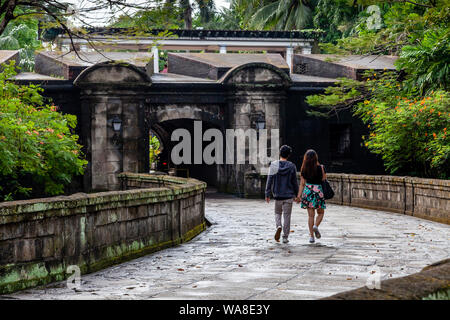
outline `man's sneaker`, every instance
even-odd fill
[[[286,243],[290,243],[289,242],[288,238],[283,238],[282,242],[286,244]]]
[[[313,226],[313,230],[315,234],[315,237],[318,239],[322,238],[321,237],[321,235],[317,226]]]
[[[314,243],[315,241],[314,237],[310,237],[309,242],[310,243]]]
[[[278,243],[279,241],[282,229],[281,227],[278,227],[275,234],[274,238]]]

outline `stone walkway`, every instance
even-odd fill
[[[329,205],[321,228],[322,238],[312,245],[308,243],[307,220],[306,211],[295,205],[292,216],[290,243],[285,244],[274,242],[273,201],[268,205],[261,200],[240,199],[225,195],[213,194],[207,199],[206,214],[215,224],[190,242],[91,274],[82,276],[82,284],[80,290],[69,290],[63,282],[2,297],[20,299],[316,299],[365,285],[374,264],[381,270],[381,280],[408,275],[419,271],[428,264],[449,257],[450,226],[403,215],[343,206]]]

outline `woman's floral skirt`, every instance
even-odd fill
[[[306,184],[302,194],[301,204],[301,208],[305,209],[309,208],[318,209],[320,208],[325,210],[326,206],[323,191],[321,185],[313,184]]]

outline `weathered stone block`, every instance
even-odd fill
[[[138,221],[137,219],[138,229],[138,236],[142,239],[146,237],[149,233],[148,219],[139,219]]]
[[[55,258],[59,258],[63,257],[64,239],[64,238],[62,234],[58,234],[53,238],[54,254]]]
[[[54,246],[54,239],[51,237],[46,237],[42,239],[42,258],[44,258],[53,257],[55,253]]]
[[[109,229],[104,226],[99,226],[95,228],[94,235],[94,239],[96,246],[104,246],[108,244],[109,243],[108,240],[109,240],[111,236],[109,233]]]
[[[19,262],[25,262],[34,260],[36,258],[35,239],[23,239],[15,241],[15,245],[16,261]]]
[[[14,223],[12,224],[4,225],[0,225],[0,241],[4,241],[5,240],[19,238],[24,236],[24,223]]]
[[[133,206],[135,207],[129,207],[127,208],[129,220],[133,220],[138,218],[137,207]]]
[[[138,207],[137,208],[137,218],[143,218],[148,216],[148,206],[142,205]]]
[[[15,259],[16,254],[14,242],[12,241],[1,241],[0,244],[0,263],[1,265],[5,265],[13,262]]]
[[[138,238],[139,232],[139,221],[132,220],[134,221],[130,221],[126,222],[126,227],[127,239],[131,240],[134,239]]]
[[[120,162],[116,161],[107,161],[104,168],[105,168],[104,172],[107,173],[118,173],[121,171]],[[118,182],[117,178],[115,179],[114,179],[116,183]]]
[[[109,190],[119,190],[120,188],[120,184],[116,174],[114,173],[112,174],[107,174],[107,185],[108,183]],[[120,171],[116,171],[117,173]]]

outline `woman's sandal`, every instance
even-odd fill
[[[321,235],[317,226],[315,226],[314,225],[313,230],[317,239],[320,239],[321,237]]]

